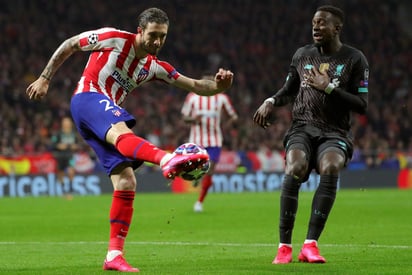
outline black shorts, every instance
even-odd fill
[[[57,164],[57,169],[60,171],[65,171],[68,167],[72,166],[73,154],[70,152],[54,152],[53,154],[56,160]]]
[[[348,136],[343,136],[342,134],[335,132],[325,132],[318,128],[311,125],[293,124],[286,134],[283,142],[286,152],[292,149],[299,149],[305,152],[309,165],[309,172],[316,168],[317,171],[317,163],[325,152],[335,151],[345,157],[345,165],[351,160],[353,152],[353,146],[352,139]]]

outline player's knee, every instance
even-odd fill
[[[115,174],[111,176],[112,183],[115,190],[132,191],[136,189],[137,181],[136,183],[136,178],[134,174],[133,169],[130,167],[126,167],[128,168],[124,169],[119,173]]]
[[[115,189],[117,190],[128,191],[132,191],[136,189],[136,184],[137,186],[136,179],[134,178],[121,178],[115,185]]]
[[[292,175],[297,178],[302,178],[307,174],[308,164],[307,162],[303,161],[296,161],[287,165],[286,172],[287,174]]]
[[[319,173],[322,175],[338,175],[343,166],[340,162],[324,160],[325,161],[322,161],[319,167]]]

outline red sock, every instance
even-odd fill
[[[212,176],[210,175],[206,175],[203,177],[201,190],[200,195],[198,200],[199,202],[203,202],[208,192],[208,190],[212,185]]]
[[[135,195],[135,191],[114,191],[113,196],[112,203],[110,211],[110,231],[109,250],[118,250],[123,251],[125,239],[127,235],[130,224],[132,219],[133,211],[133,203]]]
[[[137,159],[150,162],[156,164],[160,165],[160,160],[166,155],[165,151],[161,150],[146,140],[135,135],[131,133],[127,133],[129,134],[124,134],[118,137],[115,146],[120,153],[125,156],[132,159]]]

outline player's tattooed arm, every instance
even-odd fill
[[[214,77],[208,77],[200,79],[195,79],[184,76],[185,75],[180,75],[173,84],[178,87],[187,91],[190,91],[202,96],[208,96],[216,94],[226,90],[231,87],[233,80],[234,75],[230,70],[226,70],[222,68],[220,68]]]
[[[65,60],[75,52],[79,50],[80,50],[79,38],[77,35],[72,37],[65,40],[55,51],[42,72],[41,75],[42,78],[48,80],[46,81],[50,81],[58,69],[64,62]]]

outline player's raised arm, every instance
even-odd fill
[[[79,36],[77,35],[72,37],[65,40],[56,50],[48,62],[46,66],[43,70],[39,78],[29,85],[26,92],[30,99],[40,99],[46,95],[49,85],[50,81],[58,69],[64,62],[69,56],[80,49],[79,42]]]
[[[226,90],[230,88],[232,84],[234,75],[231,71],[220,68],[216,74],[214,80],[204,79],[195,79],[187,77],[181,74],[178,79],[172,84],[184,90],[191,91],[202,96],[208,96],[216,94]]]

